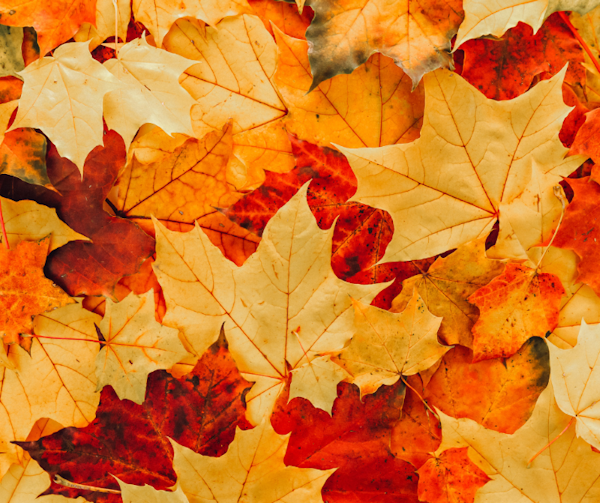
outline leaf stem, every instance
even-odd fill
[[[561,11],[559,14],[562,19],[569,28],[578,41],[579,43],[586,52],[592,61],[599,74],[600,72],[600,63],[596,57],[592,52],[588,45],[578,32],[574,25],[571,22],[567,14]]]
[[[75,483],[68,481],[57,474],[55,474],[54,479],[55,483],[63,486],[77,489],[97,492],[115,494],[121,494],[121,491],[117,490],[96,487],[80,484]]]
[[[427,403],[427,402],[416,389],[409,384],[402,374],[400,374],[400,377],[403,383],[415,393],[419,398],[427,409],[428,410],[439,420],[439,416],[438,415]]]
[[[556,437],[549,442],[540,450],[528,461],[527,468],[530,468],[533,461],[543,452],[548,448],[564,434],[569,428],[572,425],[576,418],[572,417],[568,424],[565,427]]]
[[[7,250],[10,250],[10,246],[8,240],[2,211],[1,200],[0,201],[0,223],[2,234],[2,238],[4,242],[5,246]]]

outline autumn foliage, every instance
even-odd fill
[[[597,503],[600,499],[600,183],[600,1],[374,0],[0,0],[0,303],[0,503],[201,503],[361,503]]]

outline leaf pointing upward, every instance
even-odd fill
[[[563,104],[561,87],[566,67],[552,79],[540,83],[527,93],[511,101],[498,102],[488,99],[456,74],[440,70],[425,76],[426,106],[421,137],[412,143],[378,148],[340,149],[347,157],[358,179],[358,190],[353,199],[389,211],[394,221],[395,233],[382,261],[411,260],[429,257],[459,246],[471,240],[488,234],[497,218],[502,222],[501,205],[511,203],[522,193],[530,179],[533,160],[542,172],[565,176],[571,173],[584,159],[578,156],[565,157],[567,151],[558,138],[560,127],[570,109]]]

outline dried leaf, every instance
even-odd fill
[[[21,46],[23,41],[23,29],[9,26],[0,25],[0,77],[9,76],[17,76],[17,73],[23,70],[25,66],[21,50]]]

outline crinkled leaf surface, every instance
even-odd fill
[[[395,233],[383,260],[410,260],[427,257],[449,250],[478,237],[487,235],[498,216],[502,222],[501,204],[509,204],[521,194],[531,177],[531,164],[534,159],[542,172],[566,176],[581,163],[582,158],[574,156],[565,159],[566,150],[558,138],[560,127],[569,110],[562,102],[561,86],[565,69],[552,79],[542,82],[523,95],[510,101],[498,102],[486,98],[459,76],[441,69],[425,76],[426,107],[421,137],[412,143],[371,149],[341,149],[347,157],[358,179],[358,191],[352,199],[389,211],[394,222]]]
[[[111,385],[121,400],[128,399],[138,404],[144,401],[147,377],[149,373],[159,369],[168,369],[185,357],[187,353],[179,339],[177,330],[162,325],[155,320],[154,292],[150,291],[144,295],[139,296],[131,294],[117,304],[107,298],[106,313],[98,327],[104,338],[104,342],[96,360],[96,374],[98,381],[98,391],[107,385]]]
[[[450,41],[455,34],[463,16],[461,2],[455,0],[443,1],[434,1],[409,0],[405,2],[397,1],[365,0],[351,1],[313,0],[308,3],[316,13],[306,36],[311,45],[309,56],[312,73],[314,77],[312,88],[338,74],[351,72],[366,61],[373,53],[378,52],[393,59],[411,78],[415,87],[425,73],[441,67],[452,67],[451,48]]]
[[[179,379],[175,379],[165,371],[154,372],[149,376],[145,401],[140,406],[128,400],[120,401],[110,386],[103,389],[95,420],[85,428],[65,428],[36,442],[19,442],[52,477],[59,472],[63,478],[73,482],[103,488],[119,489],[115,476],[127,483],[139,485],[148,484],[159,490],[171,487],[176,482],[176,475],[172,468],[173,450],[167,436],[197,453],[209,456],[222,456],[233,439],[237,424],[247,429],[248,424],[244,419],[245,410],[243,397],[249,385],[239,374],[228,351],[225,339],[221,337],[199,361],[191,373]],[[47,493],[75,497],[81,495],[91,502],[106,503],[121,503],[120,495],[88,491],[67,487],[53,483]]]
[[[418,293],[414,292],[410,301],[401,313],[393,313],[354,301],[355,320],[356,330],[349,345],[337,356],[336,361],[352,375],[352,382],[358,385],[363,395],[372,393],[384,384],[389,385],[394,383],[403,375],[414,375],[430,367],[451,348],[438,344],[437,333],[442,319],[430,313]]]
[[[25,80],[17,114],[11,129],[26,127],[34,127],[40,129],[51,139],[61,155],[73,161],[82,173],[85,159],[93,148],[103,144],[102,125],[103,98],[106,93],[121,87],[119,81],[96,61],[92,59],[88,49],[88,42],[64,44],[54,51],[53,56],[40,59],[27,66],[20,74]]]
[[[306,202],[307,184],[267,223],[257,251],[239,268],[227,260],[198,227],[185,235],[170,231],[156,223],[157,255],[154,269],[165,296],[168,311],[162,323],[181,329],[188,345],[201,355],[211,342],[223,321],[232,352],[240,370],[246,378],[257,383],[247,397],[250,417],[257,425],[263,416],[268,414],[288,375],[288,364],[294,370],[323,353],[342,349],[353,334],[353,317],[351,297],[368,302],[386,285],[353,285],[337,279],[330,265],[332,228],[326,232],[319,229]]]
[[[493,279],[490,283],[473,293],[468,300],[479,308],[480,316],[473,328],[473,357],[474,361],[500,357],[506,358],[514,354],[525,341],[534,336],[544,337],[557,326],[561,298],[564,293],[564,289],[558,277],[547,273],[539,273],[535,270],[518,264],[509,263],[502,274]]]
[[[284,457],[289,439],[285,436],[278,435],[273,429],[268,418],[264,420],[252,430],[243,431],[238,429],[234,440],[225,454],[219,458],[203,456],[174,442],[173,447],[175,452],[173,466],[177,474],[178,485],[191,503],[209,502],[226,503],[241,501],[272,503],[283,501],[297,502],[312,501],[320,501],[320,494],[322,486],[334,470],[322,470],[284,465]]]

